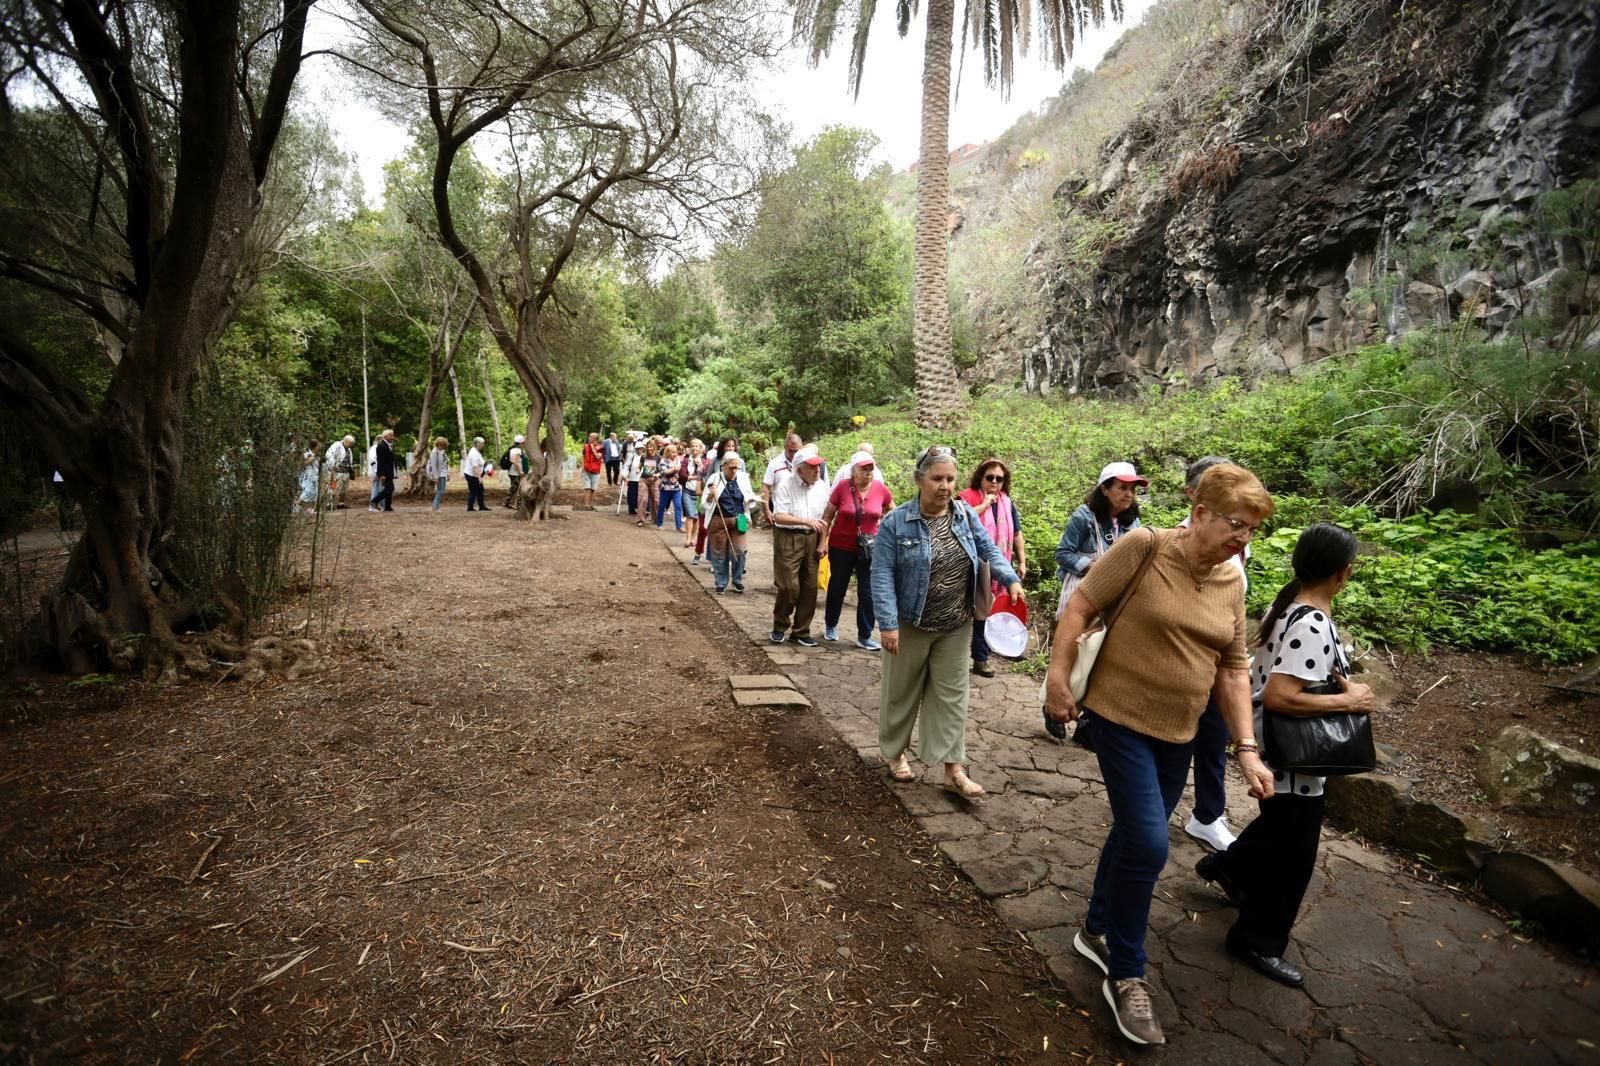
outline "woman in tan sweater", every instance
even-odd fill
[[[1150,565],[1101,649],[1083,703],[1096,717],[1095,747],[1114,820],[1102,850],[1084,926],[1074,939],[1075,948],[1107,974],[1102,990],[1125,1037],[1138,1044],[1164,1044],[1144,975],[1146,958],[1143,945],[1155,882],[1168,858],[1167,824],[1187,782],[1197,725],[1209,697],[1215,698],[1237,749],[1240,767],[1255,797],[1272,795],[1272,773],[1264,765],[1253,737],[1242,578],[1239,568],[1227,564],[1275,509],[1273,501],[1254,474],[1230,463],[1208,469],[1196,490],[1188,528],[1129,534],[1104,555],[1074,592],[1057,626],[1046,688],[1046,712],[1059,721],[1075,720],[1079,713],[1068,686],[1080,636],[1100,613],[1108,614],[1132,587],[1142,563],[1154,552]]]

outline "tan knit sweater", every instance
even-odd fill
[[[1176,531],[1157,531],[1157,556],[1106,640],[1092,673],[1083,705],[1096,715],[1159,740],[1180,744],[1193,739],[1219,669],[1248,669],[1245,647],[1244,584],[1240,568],[1225,564],[1195,572],[1205,579],[1197,592]],[[1132,580],[1150,547],[1148,535],[1127,534],[1094,564],[1078,588],[1096,609],[1110,612]]]

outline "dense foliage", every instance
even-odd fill
[[[1584,491],[1537,493],[1511,475],[1517,468],[1495,447],[1508,441],[1485,436],[1481,448],[1501,465],[1479,515],[1421,513],[1399,518],[1382,514],[1390,498],[1361,499],[1428,455],[1434,429],[1426,417],[1460,380],[1441,361],[1439,337],[1419,333],[1402,346],[1377,346],[1321,364],[1300,378],[1271,378],[1252,391],[1229,379],[1200,389],[1128,402],[1007,397],[978,401],[965,428],[946,437],[918,430],[904,414],[868,412],[867,425],[822,439],[824,454],[838,462],[864,437],[872,441],[898,500],[911,491],[910,460],[923,445],[938,442],[954,445],[965,473],[982,458],[996,456],[1010,464],[1039,603],[1052,609],[1057,591],[1052,553],[1066,521],[1106,462],[1132,459],[1153,483],[1144,507],[1149,522],[1170,526],[1188,508],[1180,492],[1186,463],[1203,454],[1226,454],[1257,471],[1274,494],[1280,510],[1255,543],[1249,606],[1258,613],[1288,576],[1288,556],[1299,530],[1317,519],[1342,522],[1360,535],[1367,562],[1341,600],[1341,613],[1353,633],[1414,648],[1436,642],[1490,649],[1518,649],[1567,662],[1600,651],[1600,544],[1580,539],[1574,526],[1595,522],[1597,501]],[[1517,362],[1508,381],[1495,378],[1493,358],[1474,368],[1488,392],[1507,388],[1509,395],[1546,394],[1578,372],[1571,363]],[[1490,460],[1464,451],[1447,459],[1486,469]],[[1471,351],[1509,357],[1505,349],[1472,341]],[[1448,464],[1435,472],[1441,482],[1457,471]]]

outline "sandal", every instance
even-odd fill
[[[947,770],[944,779],[944,789],[961,797],[968,800],[980,798],[987,794],[983,787],[969,778],[963,766],[952,770]]]
[[[910,782],[916,780],[916,775],[910,765],[908,756],[904,752],[888,763],[888,771],[892,779],[899,782]]]

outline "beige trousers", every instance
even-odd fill
[[[817,536],[815,532],[793,532],[775,529],[772,534],[774,545],[774,575],[777,592],[772,628],[774,632],[788,631],[793,635],[808,636],[817,602],[819,560],[816,554]]]
[[[880,709],[880,747],[885,760],[893,760],[909,748],[913,729],[921,713],[920,757],[926,764],[966,763],[965,736],[970,694],[970,625],[964,625],[945,633],[934,633],[903,623],[899,631],[899,653],[881,652]]]

